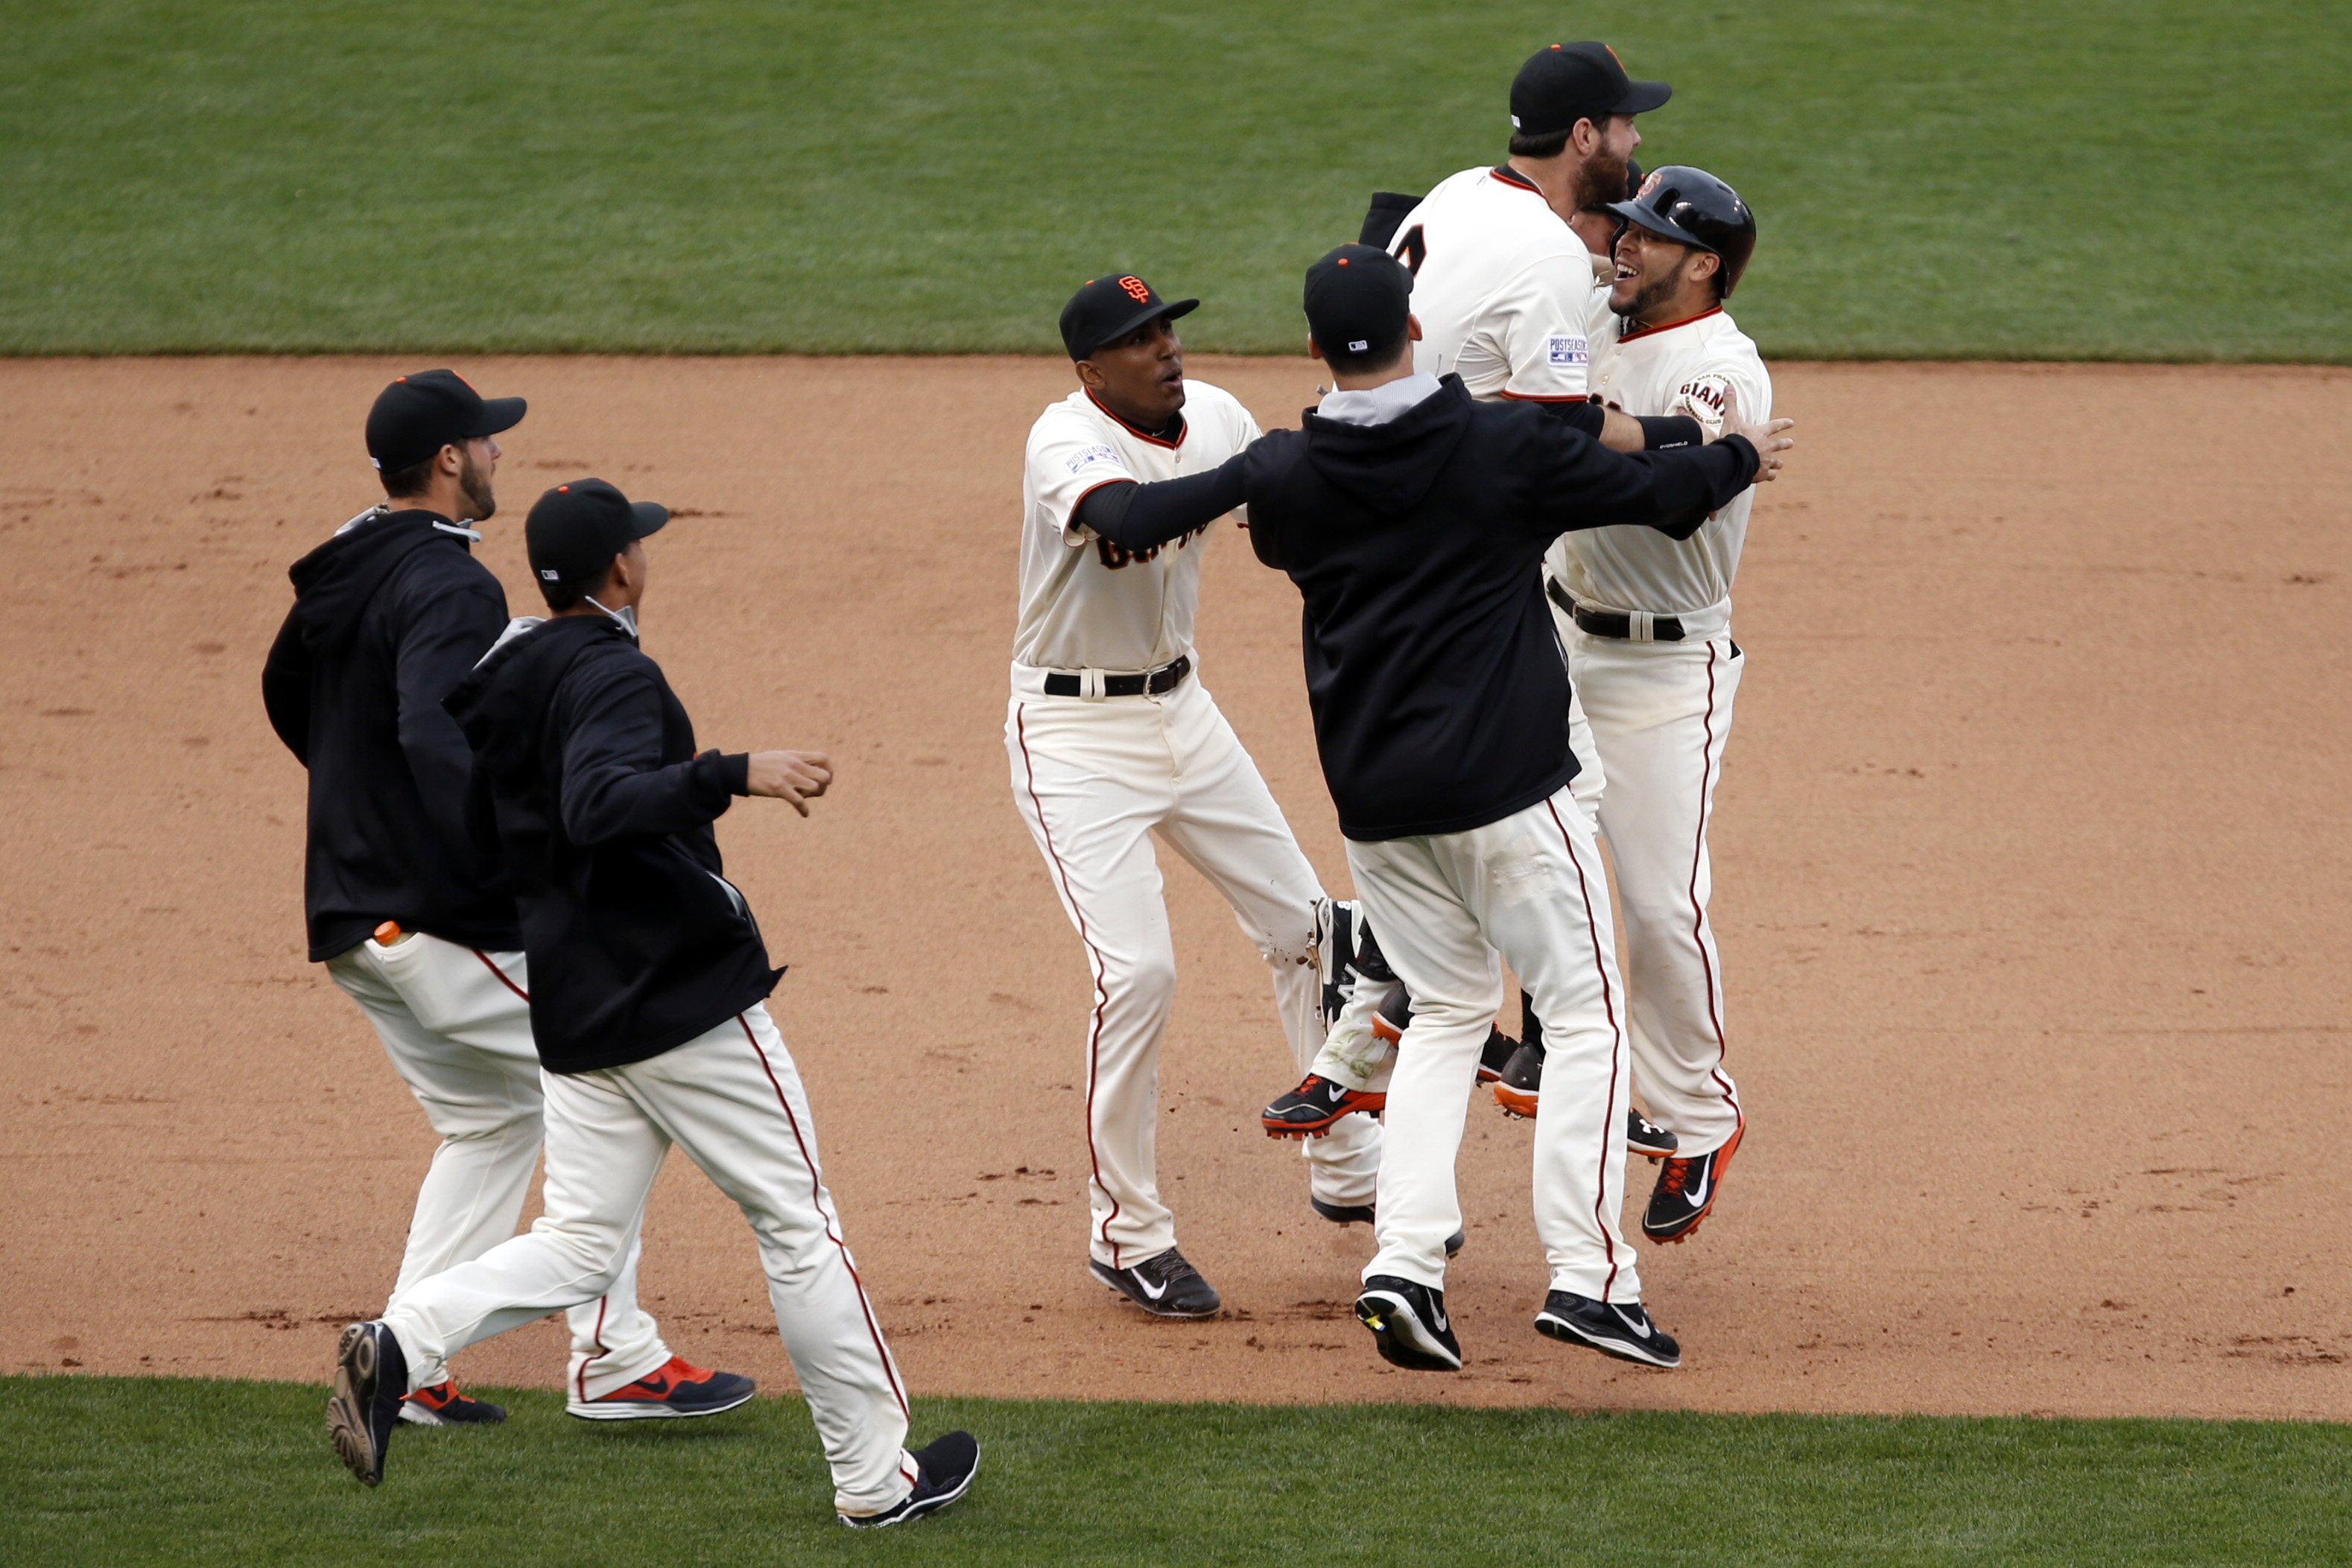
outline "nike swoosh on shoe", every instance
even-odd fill
[[[1712,1171],[1711,1167],[1706,1171],[1696,1187],[1685,1193],[1686,1199],[1695,1210],[1705,1207],[1711,1184]]]
[[[1168,1286],[1163,1284],[1155,1289],[1150,1281],[1138,1274],[1134,1276],[1136,1282],[1150,1299],[1157,1301],[1165,1295]]]

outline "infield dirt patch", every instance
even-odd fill
[[[677,510],[656,547],[646,633],[710,745],[824,747],[841,775],[812,821],[740,802],[719,831],[788,976],[771,1005],[806,1075],[849,1237],[917,1393],[1783,1409],[2352,1417],[2352,1270],[2339,1235],[2352,1174],[2352,831],[2342,773],[2352,750],[2352,371],[1778,365],[1780,408],[1802,421],[1792,474],[1757,507],[1735,628],[1749,656],[1713,840],[1733,1052],[1751,1125],[1716,1214],[1693,1243],[1643,1253],[1650,1303],[1687,1350],[1681,1373],[1639,1373],[1533,1334],[1546,1273],[1526,1210],[1528,1126],[1475,1109],[1461,1168],[1470,1238],[1450,1294],[1471,1367],[1454,1379],[1391,1372],[1347,1313],[1370,1236],[1313,1217],[1296,1154],[1260,1134],[1254,1112],[1292,1078],[1259,960],[1201,878],[1167,865],[1182,978],[1165,1063],[1161,1166],[1185,1244],[1233,1310],[1205,1325],[1145,1322],[1086,1278],[1080,1080],[1087,971],[1011,800],[1002,737],[1024,431],[1069,378],[1055,361],[468,361],[478,385],[529,396],[482,554],[526,606],[519,520],[541,487],[593,472]],[[322,1379],[338,1324],[382,1306],[433,1137],[361,1018],[301,951],[302,773],[266,727],[257,671],[289,596],[284,567],[373,497],[359,427],[375,389],[413,362],[346,360],[0,362],[0,536],[14,581],[0,624],[0,1366]],[[1201,667],[1332,888],[1346,871],[1306,722],[1294,591],[1226,536],[1206,561]],[[656,1191],[644,1291],[684,1354],[790,1386],[747,1232],[707,1180],[677,1159]],[[1293,423],[1316,379],[1307,361],[1195,361],[1272,424]],[[472,1381],[555,1384],[562,1337],[542,1323],[460,1358]]]

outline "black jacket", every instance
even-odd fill
[[[1538,570],[1546,549],[1560,532],[1604,525],[1649,524],[1681,538],[1751,483],[1759,457],[1744,438],[1683,452],[1619,455],[1530,402],[1476,403],[1451,374],[1436,392],[1390,423],[1363,427],[1305,413],[1303,430],[1269,433],[1247,453],[1249,536],[1262,561],[1286,570],[1304,595],[1303,657],[1321,762],[1345,836],[1361,841],[1466,831],[1536,804],[1569,782],[1578,768],[1569,740],[1570,683]]]
[[[378,512],[308,554],[289,570],[297,597],[268,656],[261,684],[268,718],[278,736],[310,771],[305,897],[310,958],[321,961],[354,946],[386,919],[465,946],[509,951],[521,946],[514,903],[495,863],[480,857],[465,826],[472,753],[441,701],[496,639],[508,621],[503,588],[446,517],[415,509]]]
[[[748,757],[696,752],[690,720],[658,669],[615,620],[598,615],[557,617],[520,633],[494,650],[446,702],[476,752],[475,832],[500,850],[516,893],[530,978],[530,1017],[540,1058],[551,1072],[581,1072],[645,1060],[693,1039],[768,996],[779,979],[747,904],[724,877],[711,823],[746,789]]]

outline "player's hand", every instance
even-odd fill
[[[1793,418],[1772,419],[1759,424],[1746,423],[1741,420],[1736,387],[1726,386],[1721,428],[1716,441],[1733,435],[1745,436],[1759,453],[1759,459],[1755,483],[1769,482],[1776,477],[1783,464],[1780,455],[1794,446],[1794,438],[1780,434],[1793,427]]]
[[[774,750],[751,753],[749,758],[747,786],[748,794],[786,800],[804,819],[809,813],[807,802],[824,795],[834,777],[827,754],[813,751]]]

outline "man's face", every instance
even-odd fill
[[[1116,413],[1142,428],[1154,431],[1169,423],[1185,403],[1181,340],[1170,319],[1160,317],[1139,328],[1117,342],[1096,350],[1082,365],[1081,378]],[[1084,367],[1090,367],[1094,374],[1087,377]]]
[[[1595,150],[1588,155],[1580,173],[1580,205],[1590,207],[1628,199],[1627,163],[1642,141],[1632,115],[1613,115],[1593,123],[1600,138]]]
[[[1693,275],[1706,270],[1705,264],[1715,260],[1711,254],[1656,234],[1638,225],[1629,225],[1613,250],[1616,273],[1609,301],[1611,310],[1617,315],[1648,320],[1675,299]]]
[[[467,441],[461,448],[460,488],[467,509],[467,516],[476,521],[487,520],[495,514],[495,503],[492,482],[497,463],[503,452],[493,437],[480,437]]]

